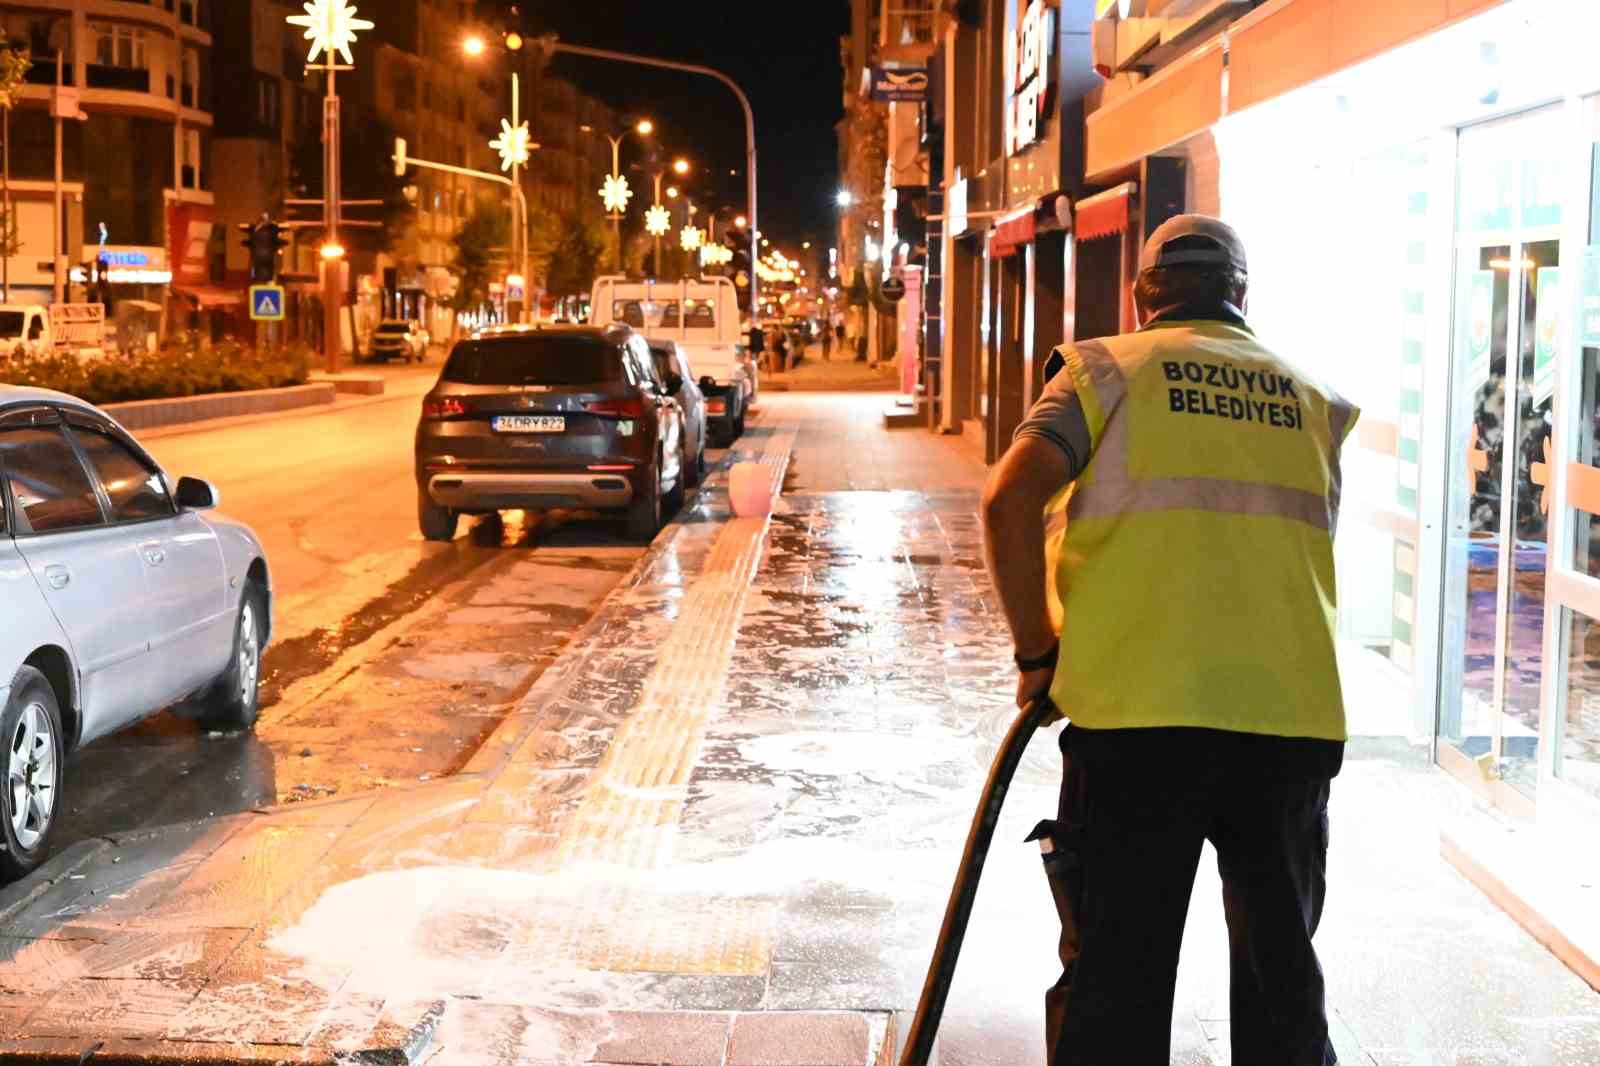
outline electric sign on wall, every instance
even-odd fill
[[[1011,94],[1007,104],[1008,119],[1007,152],[1012,156],[1040,141],[1054,86],[1054,69],[1055,7],[1047,0],[1030,0],[1018,27]]]

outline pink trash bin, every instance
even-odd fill
[[[729,484],[729,495],[734,514],[741,517],[760,517],[769,514],[772,506],[773,486],[770,474],[766,467],[756,462],[744,461],[734,464],[730,471]]]

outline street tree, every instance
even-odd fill
[[[480,201],[454,238],[455,255],[450,268],[459,281],[448,305],[457,312],[471,312],[479,310],[489,302],[491,280],[496,275],[509,246],[511,227],[511,214],[504,205],[493,201]]]
[[[609,234],[604,222],[587,218],[577,213],[567,213],[561,217],[559,238],[550,256],[546,281],[547,290],[557,296],[584,295],[590,292],[607,249]]]

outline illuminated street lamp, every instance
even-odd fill
[[[620,221],[633,194],[620,170],[620,145],[630,131],[644,138],[652,135],[655,128],[652,120],[645,118],[638,121],[631,129],[615,135],[606,134],[612,149],[612,169],[599,192],[604,206],[611,220],[616,251],[616,266],[620,271],[622,264],[622,246],[620,234]],[[586,132],[593,128],[580,127]]]
[[[530,160],[532,151],[541,147],[532,140],[528,123],[522,120],[520,108],[520,70],[512,63],[511,76],[511,118],[501,120],[499,136],[487,143],[499,156],[502,171],[510,171],[512,234],[511,261],[516,274],[525,278],[528,272],[527,249],[528,209],[522,179],[522,169]],[[506,14],[506,27],[501,35],[501,44],[512,57],[519,56],[526,42],[516,26],[520,23],[520,13],[514,4]],[[481,57],[488,47],[483,37],[473,34],[462,41],[463,54],[471,58]]]
[[[662,202],[662,183],[666,170],[657,170],[654,176],[654,201],[652,207],[647,211],[646,230],[654,238],[653,275],[659,278],[661,271],[661,238],[670,230],[670,213]],[[671,165],[671,170],[679,176],[687,175],[692,166],[686,158],[678,157]],[[668,199],[674,199],[678,196],[676,186],[667,188]],[[652,216],[659,220],[659,230],[652,228]]]
[[[358,32],[375,28],[374,22],[356,17],[357,8],[343,0],[303,0],[303,14],[286,16],[287,23],[304,29],[304,37],[311,42],[306,70],[322,70],[326,76],[323,135],[324,163],[324,205],[326,228],[324,251],[324,349],[327,371],[336,373],[342,345],[340,314],[344,294],[342,258],[344,252],[339,240],[341,216],[340,129],[340,101],[337,91],[336,75],[339,70],[350,70],[354,60],[350,50]],[[329,249],[338,249],[338,255],[327,255]],[[321,65],[314,64],[320,55],[325,59]],[[343,64],[336,62],[335,53],[343,59]]]
[[[743,215],[738,215],[734,221],[735,228],[743,229],[748,226],[748,219]]]
[[[848,190],[840,190],[836,197],[836,201],[839,207],[848,208],[853,204],[854,200],[852,193]]]

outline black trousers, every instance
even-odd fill
[[[1328,1036],[1323,975],[1312,942],[1324,903],[1331,771],[1306,763],[1288,740],[1276,759],[1272,738],[1253,737],[1241,748],[1235,735],[1196,730],[1128,731],[1115,738],[1069,727],[1061,743],[1066,763],[1060,812],[1061,838],[1075,853],[1071,903],[1077,940],[1063,1020],[1055,1034],[1053,1066],[1167,1066],[1179,952],[1202,843],[1210,839],[1217,852],[1230,945],[1230,1031],[1233,1066],[1335,1066],[1337,1060]]]

